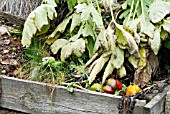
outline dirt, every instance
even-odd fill
[[[0,32],[0,74],[3,75],[12,76],[16,75],[17,69],[20,67],[22,59],[23,59],[23,57],[21,41],[19,36],[15,36],[15,35],[13,36],[9,33],[5,33],[1,34]],[[8,22],[2,19],[0,19],[0,25],[3,25],[4,28],[8,28],[9,29],[7,25],[4,26],[5,22],[6,23]]]

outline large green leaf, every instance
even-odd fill
[[[153,23],[156,23],[162,20],[166,15],[170,14],[170,2],[165,2],[161,0],[155,0],[151,5],[149,9],[149,17]]]
[[[77,13],[80,13],[81,11],[81,21],[87,21],[90,17],[91,15],[93,20],[93,21],[97,26],[99,28],[104,28],[102,19],[97,11],[94,7],[93,4],[90,4],[88,5],[84,3],[83,4],[79,4],[76,6],[75,6]]]
[[[151,47],[151,48],[154,52],[155,55],[157,55],[161,45],[161,38],[160,37],[161,27],[158,28],[158,26],[154,32],[154,36],[153,39],[149,39]]]
[[[49,23],[49,21],[47,20],[51,19],[51,20],[57,16],[57,14],[55,10],[54,6],[46,4],[42,4],[42,5],[38,7],[33,11],[31,12],[26,20],[25,24],[24,25],[22,40],[22,44],[27,47],[29,47],[31,43],[31,39],[35,34],[37,31],[37,30],[41,32],[41,30],[44,25],[48,25]]]
[[[51,46],[52,47],[50,47],[52,52],[54,53],[52,54],[57,54],[58,50],[69,43],[67,40],[63,39],[57,39]]]
[[[88,80],[90,85],[95,79],[97,75],[102,69],[105,64],[109,59],[109,56],[105,56],[104,54],[102,55],[101,55],[99,59],[98,59],[94,62],[93,63],[95,64],[92,64],[92,69],[90,73],[90,77],[89,75]]]

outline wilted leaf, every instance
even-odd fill
[[[112,74],[113,70],[114,70],[114,66],[113,66],[112,62],[114,59],[114,54],[112,54],[108,63],[105,69],[104,73],[102,77],[102,84],[104,84],[107,77],[111,74]]]
[[[149,17],[153,23],[156,23],[162,20],[163,18],[164,20],[164,17],[170,13],[170,2],[165,2],[161,0],[155,0],[151,5],[149,8]]]
[[[52,54],[57,54],[58,50],[69,43],[67,40],[63,39],[57,39],[51,46],[52,47],[50,47],[52,52],[54,53]]]
[[[33,11],[30,14],[26,20],[25,24],[24,25],[22,40],[22,44],[27,47],[29,47],[31,43],[31,39],[35,34],[37,31],[37,30],[41,31],[41,30],[44,25],[48,25],[49,23],[49,21],[47,20],[51,19],[51,20],[57,16],[57,14],[55,10],[54,6],[46,4],[45,4],[43,5],[42,5],[38,7]]]
[[[113,66],[118,69],[121,68],[122,64],[123,66],[124,60],[124,50],[120,49],[117,45],[115,51],[116,51],[116,55],[115,53],[114,58],[112,62]]]
[[[53,32],[50,36],[50,38],[56,37],[54,36],[58,33],[56,32],[59,32],[63,33],[65,31],[66,27],[67,26],[69,22],[72,17],[73,16],[69,16],[69,17],[62,21]]]
[[[159,65],[159,63],[158,56],[154,54],[155,53],[151,50],[150,50],[148,58],[149,63],[152,69],[152,74],[153,76],[157,73]]]
[[[145,67],[141,66],[143,67],[138,67],[137,71],[136,69],[134,76],[135,74],[134,79],[134,83],[140,85],[142,86],[140,87],[143,87],[149,82],[151,78],[152,70],[150,65],[148,61]]]
[[[135,54],[133,55],[138,56],[138,46],[135,41],[133,36],[128,32],[123,29],[123,26],[116,23],[115,26],[116,24],[116,26],[122,33],[128,43],[129,49],[128,49],[130,54]]]
[[[156,29],[154,32],[154,36],[153,39],[149,39],[152,51],[153,49],[154,52],[156,56],[160,48],[161,44],[160,31],[161,33],[161,27],[157,28]]]
[[[139,50],[140,59],[139,57],[139,60],[138,67],[144,66],[142,67],[146,66],[146,61],[148,53],[148,50],[143,47]]]
[[[124,66],[121,67],[121,68],[117,70],[117,75],[118,73],[119,78],[124,78],[122,77],[126,76],[126,70]]]
[[[125,38],[120,30],[121,29],[117,29],[116,27],[116,32],[117,40],[116,40],[118,44],[124,47],[124,48],[128,48],[128,44]]]
[[[98,36],[97,37],[97,38],[94,45],[93,52],[94,54],[99,48],[100,46],[101,48],[102,44],[102,40],[104,39],[104,35],[105,29],[102,29]]]
[[[108,49],[109,50],[111,50],[114,55],[115,53],[116,43],[115,45],[116,41],[116,36],[113,34],[115,33],[114,26],[115,26],[114,22],[111,22],[108,27],[106,31],[105,30],[105,34],[104,38],[106,38],[107,42],[106,41]],[[106,49],[107,51],[107,48]]]
[[[102,69],[105,64],[109,59],[109,56],[104,57],[102,54],[99,59],[96,60],[96,62],[94,61],[95,64],[91,64],[93,65],[92,71],[91,69],[90,75],[88,79],[89,80],[89,84],[91,84],[93,82],[97,75]]]

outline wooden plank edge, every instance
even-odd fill
[[[165,108],[165,100],[167,93],[168,89],[169,91],[170,85],[169,85],[165,87],[163,91],[164,92],[159,93],[149,102],[144,106],[144,113],[147,114],[160,114],[164,112]]]
[[[19,25],[23,26],[25,22],[26,19],[24,18],[12,15],[10,13],[2,12],[0,10],[0,15],[4,17],[6,19],[13,24]]]
[[[75,92],[79,94],[90,95],[98,96],[100,98],[104,98],[102,97],[109,99],[114,99],[112,100],[116,99],[114,100],[119,99],[120,101],[121,96],[117,96],[109,94],[96,92],[90,91],[90,90],[88,91],[77,89],[75,87],[74,92]],[[11,77],[8,77],[0,75],[1,81],[6,80],[10,80],[18,82],[22,82],[26,84],[35,84],[44,86],[49,87],[54,87],[54,85],[46,83],[32,81],[28,80],[24,80]],[[140,113],[137,114],[143,114],[143,107],[146,103],[146,101],[144,100],[137,100],[137,102],[135,106],[134,112],[139,111],[140,109]],[[29,110],[25,110],[20,108],[9,107],[5,107],[3,108],[7,108],[15,110],[24,112],[29,113],[31,112]],[[59,88],[57,89],[67,91],[66,88],[67,87],[55,85],[55,88]],[[109,104],[111,105],[115,104],[113,103]],[[94,113],[92,112],[87,112],[90,113]]]

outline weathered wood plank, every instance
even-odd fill
[[[169,91],[170,85],[166,87],[162,93],[158,93],[151,101],[144,106],[144,114],[160,114],[164,113],[165,109],[165,100],[168,89]]]
[[[165,114],[170,114],[170,88],[169,86],[169,91],[167,93],[165,105]]]
[[[42,0],[1,0],[0,3],[0,15],[4,16],[5,17],[10,21],[17,24],[23,25],[24,23],[24,21],[26,18],[30,13],[32,11],[37,7],[39,6]]]
[[[1,87],[2,89],[0,102],[0,106],[6,108],[20,111],[35,114],[45,114],[50,113],[50,109],[51,110],[53,114],[106,114],[118,114],[117,106],[120,101],[120,96],[116,96],[108,94],[89,91],[80,90],[75,88],[73,93],[69,93],[64,86],[54,86],[50,84],[43,83],[30,81],[7,77],[1,76]],[[146,101],[142,100],[138,100],[135,106],[135,110],[137,110],[133,112],[140,111],[138,114],[143,114],[143,108],[142,108],[146,103]],[[54,88],[53,95],[53,97],[51,97],[52,88]]]

